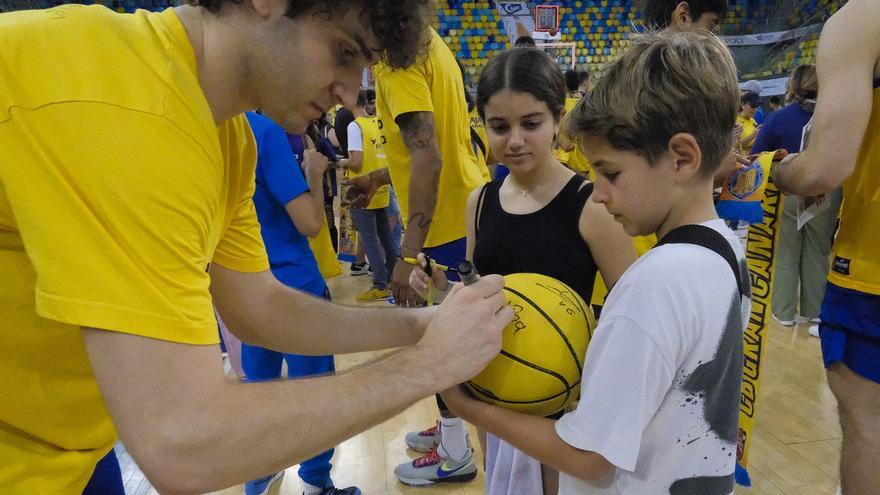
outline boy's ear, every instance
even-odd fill
[[[266,18],[270,16],[274,7],[276,7],[277,1],[275,0],[253,0],[251,1],[254,11],[261,17]]]
[[[686,25],[691,23],[693,19],[691,18],[690,5],[685,1],[680,1],[676,6],[672,14],[672,24],[674,25],[681,26]]]
[[[670,138],[668,150],[672,155],[675,164],[676,174],[682,174],[683,178],[688,179],[698,173],[701,165],[702,156],[700,146],[696,139],[692,134],[684,133],[679,133]]]

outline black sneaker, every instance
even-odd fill
[[[329,487],[324,489],[319,495],[361,495],[362,493],[360,489],[353,486],[341,489],[334,487]]]
[[[372,273],[372,269],[366,261],[362,263],[351,263],[351,276],[358,276],[370,274]]]

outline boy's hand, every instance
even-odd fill
[[[303,152],[303,159],[305,171],[305,175],[310,178],[322,178],[330,163],[326,156],[319,152],[312,149],[308,149]]]
[[[513,319],[513,309],[506,304],[503,292],[504,278],[497,275],[489,275],[470,285],[455,284],[442,304],[414,350],[424,354],[424,359],[435,367],[438,387],[444,389],[465,381],[477,374],[500,352],[503,328]]]

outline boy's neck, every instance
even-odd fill
[[[711,181],[709,183],[695,187],[693,193],[682,197],[680,202],[671,210],[656,232],[657,238],[661,239],[667,234],[674,229],[685,225],[700,224],[719,218],[716,211],[712,196]]]

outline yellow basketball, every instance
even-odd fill
[[[531,273],[519,273],[505,276],[506,284],[504,291],[508,304],[514,308],[514,320],[503,330],[503,341],[501,353],[489,363],[485,369],[467,383],[472,393],[481,400],[509,409],[537,416],[548,416],[561,410],[577,399],[580,391],[580,383],[586,349],[595,326],[591,309],[580,296],[565,284],[548,276]]]

